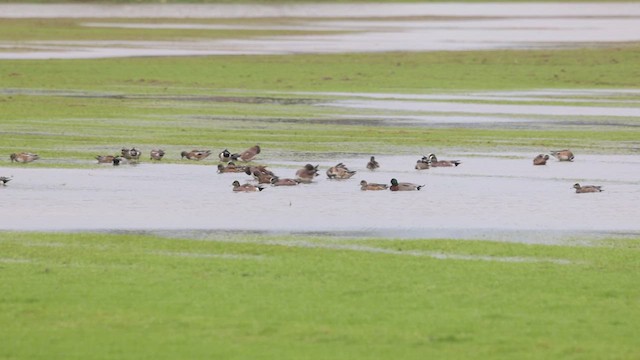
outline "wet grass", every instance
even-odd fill
[[[502,358],[563,359],[638,358],[636,334],[640,315],[637,274],[640,261],[638,240],[608,241],[594,247],[543,246],[472,241],[422,240],[418,241],[356,240],[315,237],[279,237],[224,234],[200,240],[171,239],[139,235],[0,233],[0,358],[209,358],[242,359],[251,358],[305,359],[348,358]]]
[[[429,148],[542,151],[557,147],[571,147],[580,151],[631,152],[638,148],[638,126],[597,126],[608,121],[607,116],[588,120],[594,125],[571,128],[550,126],[544,129],[391,126],[397,113],[386,111],[336,109],[316,106],[317,101],[331,101],[331,96],[313,94],[319,91],[330,92],[424,93],[552,88],[638,88],[640,73],[636,65],[640,60],[640,47],[630,46],[617,48],[543,51],[515,51],[312,55],[77,60],[1,61],[0,79],[5,89],[0,97],[0,152],[33,151],[50,160],[34,166],[68,166],[67,160],[92,160],[96,154],[114,153],[124,146],[137,146],[148,152],[152,146],[178,152],[191,148],[230,149],[238,151],[259,142],[268,151],[326,153],[343,152],[357,154],[386,153],[411,154]],[[379,123],[378,115],[388,115],[386,124]],[[625,100],[637,100],[637,95],[625,94]],[[562,124],[562,117],[544,120]]]

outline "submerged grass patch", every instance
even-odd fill
[[[573,247],[434,240],[422,241],[352,240],[311,237],[281,237],[225,234],[222,241],[173,239],[139,235],[0,233],[0,345],[1,358],[96,358],[152,356],[156,358],[196,357],[310,359],[340,356],[352,358],[393,358],[422,359],[426,356],[457,358],[568,358],[633,358],[639,356],[635,336],[640,315],[637,303],[638,240],[626,241],[614,247]],[[481,260],[486,257],[559,258],[569,261],[563,264],[548,262],[506,262]],[[439,259],[427,256],[402,256],[405,251],[467,256]],[[391,253],[339,248],[331,244],[395,250]],[[310,243],[325,245],[311,248]]]

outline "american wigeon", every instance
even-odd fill
[[[208,150],[195,150],[195,149],[188,152],[186,151],[182,151],[181,153],[181,157],[182,159],[186,158],[189,160],[196,160],[198,161],[204,159],[210,155],[212,151]]]
[[[5,185],[6,187],[6,183],[12,180],[12,177],[10,177],[0,176],[0,181],[4,187]]]
[[[379,163],[376,161],[374,156],[371,156],[370,161],[369,161],[366,166],[368,170],[374,170],[380,167]]]
[[[123,160],[123,158],[119,157],[114,157],[112,161],[113,166],[118,166],[122,163],[120,162],[125,162],[128,160]]]
[[[590,185],[582,186],[578,183],[577,183],[573,185],[573,188],[576,189],[576,193],[586,193],[601,192],[605,190],[601,189],[602,186],[596,186]]]
[[[461,161],[457,160],[438,160],[435,154],[432,153],[427,156],[430,162],[430,166],[435,167],[456,167],[461,164]]]
[[[271,183],[272,179],[277,178],[273,173],[269,171],[267,172],[262,172],[258,170],[254,170],[252,174],[254,178],[258,181],[259,184],[267,184]]]
[[[261,191],[265,188],[263,187],[254,185],[246,183],[241,185],[237,180],[232,183],[234,192],[252,192]]]
[[[10,154],[10,158],[11,162],[15,162],[28,163],[40,159],[39,155],[31,153],[26,152],[22,152],[20,153],[14,153]]]
[[[356,171],[349,170],[343,163],[338,163],[338,164],[334,166],[329,168],[326,173],[329,179],[348,179],[355,175]]]
[[[129,160],[136,160],[140,159],[141,151],[137,149],[135,147],[130,149],[122,148],[121,151],[121,156],[126,159]]]
[[[285,178],[272,177],[270,183],[274,186],[294,186],[299,184],[300,182],[299,181],[295,179]]]
[[[549,153],[559,161],[573,161],[574,159],[574,155],[570,150],[566,149],[558,151],[552,151]]]
[[[239,159],[240,155],[241,154],[233,153],[233,154],[227,150],[229,149],[224,149],[223,151],[218,154],[220,161],[224,162],[235,161]]]
[[[547,160],[549,159],[549,155],[538,154],[533,160],[533,165],[546,165]]]
[[[391,178],[391,186],[389,189],[392,191],[410,191],[419,190],[426,185],[419,185],[411,183],[404,182],[400,183],[396,180],[398,179],[393,178],[392,180]]]
[[[252,161],[261,151],[261,149],[259,145],[255,145],[239,154],[239,159],[246,162]]]
[[[218,164],[218,172],[221,173],[238,173],[245,172],[247,168],[247,167],[243,166],[239,166],[232,162],[229,162],[226,166],[222,164]]]
[[[298,169],[296,172],[296,180],[297,180],[302,183],[311,183],[316,176],[319,176],[318,169],[318,165],[306,164],[302,169]]]
[[[110,155],[97,155],[95,157],[99,164],[104,164],[104,163],[108,164],[112,164],[116,156]]]
[[[363,180],[360,183],[361,190],[365,191],[368,190],[373,191],[382,190],[386,190],[389,186],[385,184],[375,183],[368,183],[367,181]]]
[[[165,151],[161,149],[154,149],[150,151],[150,160],[155,160],[159,161],[160,160],[164,157],[165,153]]]
[[[428,157],[424,156],[421,159],[417,160],[415,167],[415,169],[420,170],[429,169],[431,165],[431,163]]]

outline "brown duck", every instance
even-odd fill
[[[403,182],[401,183],[397,181],[398,180],[394,178],[392,179],[391,180],[391,186],[389,189],[392,191],[410,191],[419,190],[425,186],[426,185],[419,185],[411,183]]]
[[[431,153],[427,156],[430,162],[430,166],[433,167],[456,167],[461,164],[461,161],[457,160],[441,160],[439,161],[435,155]]]
[[[582,186],[578,183],[577,183],[573,185],[573,187],[576,191],[576,193],[589,193],[600,192],[604,191],[601,186],[596,186],[590,185]]]
[[[26,152],[23,152],[19,153],[11,153],[10,158],[11,162],[14,162],[29,163],[39,159],[39,155],[31,153]]]
[[[367,181],[363,180],[360,183],[361,190],[365,191],[367,190],[371,191],[384,190],[388,189],[388,185],[384,184],[376,183],[368,183]]]
[[[326,173],[329,179],[348,179],[355,175],[356,171],[349,170],[343,163],[338,163],[338,164],[334,166],[329,168]]]
[[[257,186],[250,184],[246,183],[241,185],[237,180],[232,183],[234,192],[252,192],[261,191],[265,188],[261,186]]]
[[[564,150],[556,151],[552,151],[549,153],[559,161],[573,161],[574,159],[574,155],[570,150],[566,149]]]
[[[181,157],[182,159],[186,158],[189,160],[196,160],[198,161],[204,159],[210,155],[212,151],[208,150],[193,150],[189,152],[185,151],[181,151]]]
[[[549,159],[549,155],[538,154],[533,160],[533,165],[546,165],[547,160]]]
[[[164,157],[165,153],[165,151],[161,149],[152,149],[150,153],[150,160],[154,160],[158,161],[162,159]]]
[[[261,151],[261,149],[259,145],[255,145],[239,154],[239,159],[246,162],[252,161]]]
[[[376,161],[374,156],[371,156],[370,161],[369,161],[366,166],[368,170],[374,170],[380,167],[379,163]]]
[[[311,183],[315,177],[319,175],[318,170],[318,165],[315,166],[311,164],[306,164],[302,169],[298,169],[296,172],[296,180],[297,180],[302,183]]]

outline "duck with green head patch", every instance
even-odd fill
[[[578,183],[577,183],[573,185],[573,187],[576,191],[576,193],[591,193],[600,192],[604,191],[601,186],[597,186],[591,185],[582,186]]]
[[[412,191],[419,190],[425,186],[426,185],[419,185],[411,183],[403,182],[398,182],[398,180],[394,178],[392,179],[391,180],[391,186],[389,189],[392,191]]]
[[[250,184],[246,183],[241,185],[239,181],[235,180],[232,184],[234,193],[235,192],[256,192],[261,191],[265,188],[261,186],[257,186]]]

